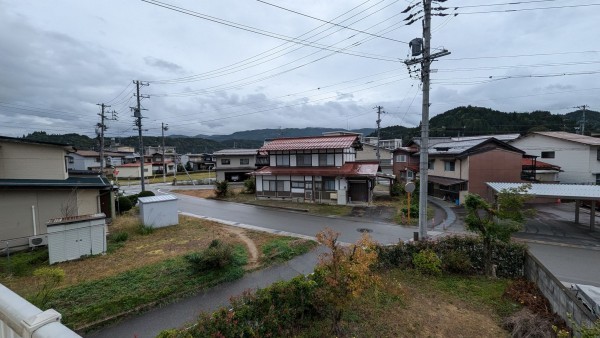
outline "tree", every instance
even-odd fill
[[[369,287],[377,284],[379,279],[370,269],[377,259],[377,252],[374,243],[366,233],[353,245],[344,248],[338,241],[339,233],[327,229],[317,234],[317,240],[331,250],[332,252],[321,255],[319,264],[315,270],[315,278],[319,286],[316,292],[319,298],[325,303],[332,320],[332,329],[337,336],[341,336],[341,330],[340,323],[343,311],[347,308],[353,299],[358,297]]]
[[[502,189],[497,196],[496,205],[492,205],[476,194],[470,194],[466,197],[465,204],[467,211],[467,215],[465,221],[469,231],[477,232],[481,237],[483,242],[483,255],[484,269],[487,276],[493,276],[492,259],[492,244],[496,241],[509,242],[511,234],[521,229],[526,217],[530,215],[532,211],[524,210],[524,203],[532,197],[526,193],[531,186],[526,184],[516,188]]]

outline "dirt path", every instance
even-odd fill
[[[223,227],[223,229],[230,233],[237,235],[245,244],[248,249],[249,254],[249,258],[248,263],[245,268],[247,270],[251,270],[258,267],[259,252],[253,240],[246,236],[243,229],[232,227]]]

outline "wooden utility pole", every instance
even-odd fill
[[[150,83],[144,83],[138,80],[139,81],[133,81],[134,84],[136,84],[136,89],[137,107],[130,107],[134,112],[134,116],[136,119],[135,123],[138,128],[139,139],[140,159],[140,168],[141,190],[145,192],[145,186],[144,163],[144,148],[142,132],[142,118],[141,110],[147,110],[141,108],[141,98],[149,98],[149,96],[140,95],[140,86],[148,86]]]
[[[412,56],[423,55],[420,59],[415,58],[405,61],[406,66],[421,64],[421,77],[423,94],[422,107],[421,133],[419,178],[420,182],[419,189],[419,239],[426,239],[428,222],[427,217],[428,175],[428,167],[429,161],[428,157],[429,139],[429,115],[430,69],[430,65],[435,58],[451,54],[445,49],[440,52],[432,54],[430,52],[431,28],[431,6],[432,0],[423,0],[423,36],[422,40],[418,38],[411,41],[410,45],[412,49]],[[407,11],[415,7],[410,5]],[[414,18],[409,24],[416,21]],[[417,15],[411,15],[410,18],[412,18]]]
[[[166,174],[165,155],[165,137],[164,133],[167,129],[168,131],[168,125],[161,123],[162,139],[162,156],[163,176],[163,183],[166,183]]]
[[[99,130],[100,146],[99,157],[100,155],[100,161],[101,173],[103,173],[106,166],[105,162],[104,151],[105,144],[104,141],[104,133],[107,128],[106,123],[105,125],[105,120],[117,120],[116,111],[112,111],[112,118],[106,118],[105,113],[105,108],[111,107],[110,105],[106,105],[103,103],[97,105],[101,107],[101,112],[99,115],[102,121],[96,126]]]

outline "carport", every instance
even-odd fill
[[[519,183],[486,182],[486,184],[497,193],[505,189],[518,188],[524,184],[528,184],[532,187],[526,193],[535,197],[558,199],[564,199],[575,200],[575,223],[579,224],[579,217],[581,201],[590,201],[590,231],[595,231],[595,215],[596,201],[600,199],[600,186],[594,185],[560,184]]]

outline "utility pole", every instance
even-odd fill
[[[103,173],[106,166],[105,164],[104,151],[105,144],[104,143],[104,131],[108,128],[105,124],[105,120],[117,120],[117,115],[116,111],[112,111],[112,118],[106,118],[105,113],[105,108],[111,107],[110,105],[106,105],[103,103],[97,105],[101,107],[101,112],[99,115],[102,121],[96,126],[99,130],[100,146],[99,157],[100,155],[100,161],[101,173]]]
[[[161,123],[162,139],[162,154],[163,178],[163,183],[166,183],[166,174],[165,155],[165,137],[164,133],[167,129],[168,131],[168,124],[166,125],[163,123]]]
[[[412,56],[416,56],[422,54],[422,58],[418,59],[414,58],[403,62],[408,66],[421,63],[421,77],[423,94],[422,107],[421,135],[420,154],[420,168],[419,172],[420,176],[419,193],[419,239],[423,240],[427,238],[427,224],[428,226],[427,213],[428,179],[428,167],[429,161],[428,157],[429,139],[429,110],[430,72],[430,65],[435,58],[451,54],[445,48],[441,52],[430,54],[431,26],[431,6],[432,0],[423,0],[423,39],[417,38],[412,40],[409,45],[412,49]],[[411,20],[407,25],[417,21],[419,12],[410,15],[407,19]],[[418,4],[415,4],[408,7],[404,12],[408,12]],[[443,10],[447,8],[440,7],[435,10]]]
[[[135,125],[138,127],[139,139],[140,156],[141,162],[140,169],[141,187],[142,191],[145,191],[144,158],[144,149],[142,131],[142,118],[141,110],[147,110],[141,108],[141,99],[150,97],[146,95],[140,95],[140,86],[149,86],[149,83],[145,83],[138,80],[136,82],[134,79],[133,83],[136,84],[136,89],[137,107],[130,107],[134,112],[134,116],[136,119]]]
[[[586,109],[590,106],[584,105],[580,106],[574,107],[582,110],[582,120],[580,121],[580,125],[581,135],[585,135],[584,130],[585,132],[585,129]]]
[[[377,136],[376,155],[377,159],[379,166],[380,164],[380,130],[381,114],[386,112],[382,111],[383,107],[379,106],[376,107],[378,110],[377,115],[378,117],[376,121],[377,125]]]

